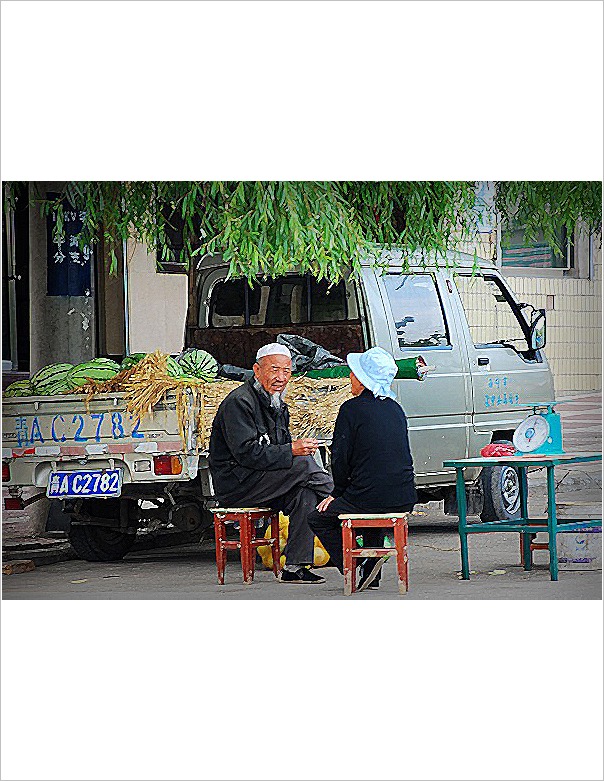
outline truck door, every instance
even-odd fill
[[[456,274],[455,281],[465,318],[461,326],[465,332],[472,387],[474,433],[478,436],[472,455],[489,440],[491,432],[498,430],[512,430],[530,412],[530,402],[542,402],[554,399],[553,381],[546,359],[540,351],[530,352],[528,342],[528,323],[509,289],[497,273],[484,270],[473,275],[469,272]]]
[[[451,471],[443,468],[443,460],[466,457],[468,449],[468,429],[471,424],[467,361],[447,299],[450,294],[441,275],[426,272],[410,273],[397,272],[378,277],[391,341],[390,348],[395,359],[422,355],[428,364],[437,367],[423,382],[407,380],[395,380],[393,387],[409,421],[410,441],[418,483],[424,485],[434,485],[451,482]]]

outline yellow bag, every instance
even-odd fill
[[[325,566],[329,560],[329,556],[319,540],[315,536],[314,541],[314,566]],[[281,513],[279,515],[279,539],[280,551],[283,551],[287,542],[289,522],[289,518]],[[257,549],[266,569],[272,569],[272,554],[270,546],[261,546]],[[265,533],[265,538],[270,538],[271,534],[270,524]],[[283,567],[285,563],[285,556],[281,554],[280,561],[280,566]]]

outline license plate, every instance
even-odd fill
[[[75,498],[98,497],[115,497],[121,495],[122,473],[121,469],[108,469],[106,470],[86,470],[71,472],[50,472],[47,493],[48,498]]]

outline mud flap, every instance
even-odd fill
[[[483,512],[484,499],[480,481],[477,485],[466,486],[467,516],[478,516]],[[447,490],[444,500],[444,514],[458,516],[458,509],[455,486]]]

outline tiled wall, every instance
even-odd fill
[[[558,276],[511,276],[503,269],[506,281],[515,294],[518,301],[525,301],[538,308],[545,308],[547,312],[547,344],[545,352],[553,372],[557,396],[574,392],[602,390],[602,253],[600,236],[593,239],[593,278],[576,279],[562,276],[562,272],[553,272]],[[463,296],[467,309],[471,310],[471,317],[476,324],[473,330],[474,341],[487,340],[487,333],[492,334],[495,315],[481,311],[477,300],[472,302],[472,285],[466,281]],[[575,263],[582,276],[589,276],[589,241],[584,237],[577,243]],[[513,328],[508,316],[502,312],[497,315],[497,326],[501,331],[501,338],[512,335]],[[477,252],[484,257],[493,257],[493,249],[485,238],[482,247],[476,245]],[[552,302],[554,309],[549,308]]]
[[[548,295],[554,297],[554,309],[547,311],[547,345],[545,351],[553,373],[557,395],[572,391],[583,391],[600,390],[602,385],[601,341],[602,337],[601,254],[595,268],[595,279],[558,279],[515,277],[508,277],[507,281],[519,299],[529,301],[538,307],[546,307]]]

